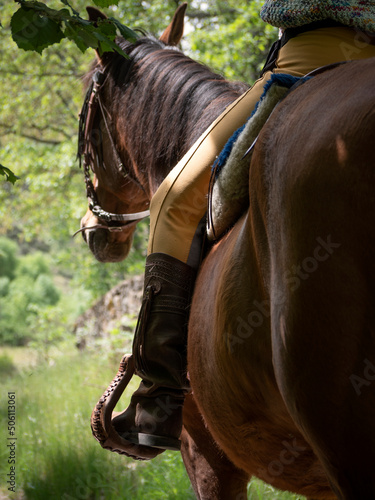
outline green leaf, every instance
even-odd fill
[[[108,51],[115,51],[126,57],[125,53],[115,44],[115,39],[118,32],[127,39],[133,41],[138,38],[136,33],[113,18],[107,19],[94,23],[80,17],[67,0],[60,0],[73,12],[72,16],[67,8],[57,10],[47,7],[44,3],[33,0],[16,0],[21,3],[21,7],[13,16],[11,21],[12,35],[19,48],[26,50],[34,50],[40,53],[47,47],[60,41],[66,37],[73,41],[83,53],[89,47],[96,49],[101,53]],[[108,0],[99,0],[103,2],[114,3]]]
[[[97,49],[99,45],[99,42],[92,32],[93,29],[90,30],[91,26],[86,26],[78,25],[72,22],[65,22],[66,28],[64,33],[66,37],[75,42],[75,43],[82,52],[86,51],[88,47],[92,48]]]
[[[68,21],[73,17],[70,14],[68,9],[65,8],[58,11],[58,14],[61,19],[61,20]]]
[[[17,176],[9,169],[0,164],[0,175],[2,175],[6,177],[6,181],[8,181],[12,183],[13,184],[20,178]]]
[[[68,0],[61,0],[61,1],[63,4],[68,6],[72,11],[74,15],[79,17],[79,12],[74,9],[69,3]]]
[[[128,55],[113,41],[109,39],[109,38],[99,31],[96,31],[92,34],[97,38],[99,42],[99,46],[98,48],[100,55],[101,55],[106,52],[116,51],[118,53],[128,59]]]
[[[24,50],[34,50],[40,54],[43,50],[43,49],[55,43],[60,42],[64,35],[60,27],[60,23],[48,18],[42,11],[37,11],[21,6],[19,10],[12,16],[11,23],[11,27],[13,40],[17,43],[18,47]]]
[[[103,8],[108,7],[112,5],[118,5],[119,1],[120,0],[93,0],[95,4],[96,5]]]
[[[116,19],[112,17],[109,17],[109,19],[116,27],[119,31],[122,36],[127,40],[131,41],[135,41],[139,38],[138,34],[126,26],[124,25]]]
[[[98,20],[97,25],[97,30],[102,34],[107,37],[111,40],[114,40],[116,36],[116,28],[113,23],[112,23],[107,19],[105,20]]]

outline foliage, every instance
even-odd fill
[[[66,316],[67,311],[57,305],[42,306],[38,305],[34,305],[29,309],[34,313],[30,318],[30,330],[34,333],[32,339],[28,344],[30,348],[34,348],[38,353],[41,360],[48,362],[51,360],[51,354],[56,346],[58,346],[62,341],[68,337],[67,326],[69,323]]]
[[[104,293],[127,275],[143,272],[148,232],[147,220],[139,224],[131,253],[124,263],[102,264],[95,261],[81,237],[71,238],[87,208],[83,176],[76,161],[76,138],[77,120],[83,96],[81,80],[95,56],[93,50],[85,50],[80,38],[85,38],[88,46],[104,50],[108,48],[87,20],[85,10],[87,0],[51,0],[14,3],[0,0],[2,27],[0,33],[0,233],[18,244],[17,266],[19,270],[27,264],[26,255],[41,251],[53,255],[53,261],[48,262],[49,270],[38,280],[31,276],[32,265],[16,276],[12,263],[6,264],[6,271],[0,269],[0,341],[20,343],[30,339],[49,349],[59,337],[51,339],[48,334],[48,322],[55,318],[71,323],[87,304]],[[259,21],[260,0],[209,0],[202,2],[189,1],[183,50],[231,79],[241,79],[251,83],[256,79],[270,43],[277,37],[276,30]],[[104,9],[113,24],[99,23],[99,33],[112,35],[123,26],[130,26],[133,30],[146,29],[159,35],[169,23],[179,0],[160,0],[136,2],[129,0],[94,0],[95,4]],[[12,39],[12,31],[27,40],[24,48],[31,48],[33,30],[30,21],[47,29],[36,48],[41,52],[20,50]],[[47,303],[43,295],[57,279],[62,286],[58,303]],[[42,48],[51,31],[63,36],[60,42]],[[15,250],[7,253],[8,258],[17,254]],[[16,172],[18,179],[16,184],[11,172]],[[54,329],[59,332],[61,325],[54,323]],[[24,15],[29,25],[22,25]],[[36,341],[36,331],[41,333]]]
[[[0,238],[0,342],[14,345],[23,344],[32,339],[36,332],[41,330],[35,327],[35,318],[43,309],[56,305],[60,298],[60,293],[53,281],[47,257],[39,253],[23,256],[18,255],[19,249],[14,242],[5,238]],[[56,333],[56,325],[51,322],[50,327]]]
[[[91,435],[89,422],[92,409],[113,376],[117,367],[112,365],[101,355],[86,355],[64,349],[53,358],[49,364],[41,363],[38,368],[20,368],[18,373],[4,384],[0,383],[3,396],[11,388],[16,394],[17,422],[17,469],[17,487],[16,498],[24,498],[28,500],[73,499],[97,499],[116,500],[120,498],[131,498],[135,500],[154,499],[173,500],[193,500],[194,496],[180,455],[172,452],[166,452],[155,460],[146,464],[103,450]],[[127,405],[131,393],[136,387],[137,381],[133,380],[121,404],[121,409]],[[9,471],[7,460],[0,461],[0,470],[3,478]]]
[[[0,353],[0,375],[1,379],[12,376],[16,373],[17,369],[11,357],[6,353]]]
[[[0,277],[4,278],[13,279],[15,275],[17,264],[17,259],[16,255],[17,251],[17,244],[9,239],[8,238],[0,237]]]
[[[273,27],[264,23],[258,15],[263,2],[259,0],[248,1],[244,0],[208,0],[203,8],[193,3],[199,11],[193,11],[191,21],[194,29],[189,36],[189,42],[192,52],[192,56],[211,67],[218,69],[229,79],[241,80],[251,84],[257,79],[263,66],[270,46],[277,37],[277,30]]]
[[[89,47],[95,49],[101,54],[106,51],[116,51],[126,57],[126,55],[115,42],[115,36],[120,35],[133,42],[137,37],[136,33],[112,17],[101,19],[94,23],[82,18],[77,10],[72,7],[67,0],[61,0],[62,4],[69,7],[57,10],[35,0],[17,0],[21,5],[11,18],[10,25],[13,39],[21,50],[37,52],[41,54],[44,49],[66,38],[73,42],[84,53]],[[9,168],[0,164],[0,175],[5,176],[6,180],[14,184],[18,178]],[[96,4],[102,7],[107,7],[118,2],[114,0],[95,0]]]
[[[12,38],[22,50],[31,50],[40,53],[47,47],[59,42],[65,38],[72,40],[83,53],[89,47],[98,50],[101,54],[107,51],[116,51],[125,56],[127,55],[115,44],[115,37],[119,34],[129,40],[133,41],[138,37],[132,30],[123,25],[117,20],[113,18],[101,19],[94,23],[82,18],[76,10],[65,0],[60,2],[68,7],[59,10],[49,7],[43,3],[33,0],[16,0],[22,5],[13,15],[11,20]],[[107,7],[111,4],[119,3],[118,1],[96,0],[96,4],[103,7]]]
[[[16,261],[17,266],[16,271],[17,276],[21,277],[27,275],[36,280],[41,276],[46,276],[49,272],[50,264],[46,261],[46,257],[40,252],[36,252],[22,257],[18,262]]]
[[[8,349],[6,354],[0,351],[0,368],[3,355],[9,360],[4,363],[16,365],[19,369],[4,381],[0,380],[0,393],[4,398],[9,390],[16,392],[17,474],[17,491],[11,498],[29,500],[71,500],[84,499],[97,500],[101,499],[110,500],[126,499],[139,500],[191,500],[195,498],[180,456],[177,452],[166,452],[149,462],[136,462],[129,458],[102,449],[92,437],[89,422],[92,409],[113,376],[117,367],[109,363],[105,356],[72,352],[72,348],[65,348],[55,354],[48,365],[42,362],[37,368],[30,355],[23,349]],[[279,491],[257,480],[252,480],[248,487],[248,500],[301,500],[305,497]],[[126,408],[130,396],[137,385],[137,380],[132,380],[122,399],[119,411]],[[4,478],[9,471],[4,449],[4,460],[0,460],[0,475]],[[0,408],[0,417],[6,420],[6,405],[2,398]],[[5,483],[0,488],[0,498],[8,498]]]
[[[12,183],[13,184],[19,179],[10,169],[0,164],[0,175],[3,175],[6,179],[6,181],[8,181]]]

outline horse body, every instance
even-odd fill
[[[375,122],[375,65],[373,59],[350,64],[320,76],[294,92],[280,105],[259,138],[250,169],[250,208],[248,213],[209,255],[203,265],[194,295],[189,333],[189,370],[196,400],[214,438],[236,466],[277,486],[317,498],[334,498],[325,476],[326,472],[337,497],[346,499],[375,498],[375,486],[372,471],[375,456],[375,396],[370,380],[375,378],[374,306],[375,296],[373,251],[375,235],[370,226],[375,214],[375,198],[372,192],[375,179],[374,159],[369,154]],[[347,97],[343,102],[340,88]]]
[[[282,149],[273,170],[273,189],[270,194],[275,201],[274,210],[270,215],[273,255],[273,294],[285,295],[283,302],[274,308],[271,317],[275,325],[272,329],[273,354],[277,379],[289,411],[315,449],[324,466],[339,498],[375,498],[375,482],[372,472],[375,456],[375,392],[368,379],[365,387],[356,387],[357,375],[364,377],[366,359],[372,365],[375,360],[374,316],[375,290],[373,252],[375,237],[371,222],[375,216],[374,179],[374,160],[371,154],[372,134],[375,124],[374,59],[349,64],[310,83],[308,97],[296,93],[294,105],[301,105],[311,137],[308,143],[306,130],[301,129],[297,138],[304,145],[303,154],[291,156],[291,148]],[[293,264],[300,265],[305,261],[307,276],[291,288],[281,273]],[[296,114],[286,107],[284,111],[290,115],[290,133],[296,132],[297,125]],[[284,207],[283,213],[275,214],[281,203]],[[293,217],[292,202],[299,210]],[[313,114],[314,109],[319,111],[319,121]],[[298,383],[292,383],[291,377],[298,376]]]
[[[290,490],[314,498],[336,498],[331,492],[323,469],[313,451],[291,418],[277,386],[272,359],[269,295],[259,275],[260,266],[255,254],[260,255],[264,265],[263,243],[250,240],[248,231],[252,223],[245,216],[207,258],[200,273],[194,296],[189,332],[189,352],[188,367],[195,398],[213,437],[232,462],[240,469],[246,471],[249,477],[255,475],[277,488]]]
[[[197,497],[202,500],[246,498],[246,484],[252,474],[279,488],[286,489],[314,498],[355,500],[375,498],[375,486],[372,473],[375,449],[375,394],[371,383],[375,378],[374,305],[374,266],[373,262],[375,199],[373,194],[374,166],[370,155],[375,115],[374,60],[349,64],[315,77],[292,93],[277,107],[258,139],[250,167],[250,208],[229,233],[211,249],[200,270],[192,305],[188,345],[188,365],[193,393],[185,401],[182,455]],[[141,183],[142,188],[123,180],[111,165],[111,151],[104,133],[103,150],[106,170],[95,167],[95,189],[102,206],[108,211],[141,210],[167,174],[207,125],[246,88],[230,84],[164,44],[181,39],[182,32],[174,29],[174,20],[159,42],[142,39],[133,46],[121,41],[132,62],[130,66],[116,55],[105,54],[100,63],[108,69],[108,84],[102,98],[112,115],[111,132],[123,162]],[[127,256],[133,226],[122,233],[109,233],[104,229],[90,230],[89,246],[100,260],[117,260]],[[89,210],[82,223],[84,227],[93,217]],[[193,116],[201,118],[196,126],[190,127]],[[192,95],[196,96],[195,109],[191,108]],[[204,99],[202,89],[210,89]]]

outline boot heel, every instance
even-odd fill
[[[140,445],[167,450],[180,451],[181,447],[181,441],[178,439],[170,437],[153,435],[149,434],[142,433],[138,433],[138,444]]]

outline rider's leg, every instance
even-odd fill
[[[271,73],[259,80],[252,89],[242,96],[217,119],[189,151],[163,183],[152,200],[151,217],[161,210],[155,210],[159,202],[168,213],[168,208],[163,203],[166,193],[172,193],[175,186],[179,194],[181,204],[178,208],[178,216],[181,221],[178,226],[179,236],[186,242],[183,247],[177,243],[172,225],[164,232],[164,236],[154,238],[160,231],[152,232],[146,266],[143,303],[134,339],[133,350],[136,372],[143,380],[133,395],[128,409],[114,418],[112,422],[117,432],[126,440],[141,447],[148,447],[147,453],[150,458],[150,448],[155,447],[155,455],[162,449],[178,450],[180,445],[179,438],[182,427],[182,409],[185,395],[189,389],[186,371],[186,344],[189,307],[200,257],[199,240],[198,228],[206,210],[206,197],[211,165],[230,135],[246,121],[258,100]],[[192,175],[194,179],[193,195],[184,195],[185,179],[192,181]],[[157,251],[158,241],[164,242],[163,251]],[[182,175],[192,167],[191,175]],[[175,253],[175,246],[184,251]],[[133,445],[132,456],[137,453]],[[156,216],[161,224],[163,217]],[[167,216],[165,223],[169,224],[170,220]],[[144,456],[143,449],[138,456]]]
[[[255,85],[234,103],[213,123],[169,174],[156,192],[151,202],[150,235],[148,253],[161,252],[172,256],[184,262],[188,262],[189,252],[196,228],[207,209],[207,194],[212,164],[231,134],[247,120],[262,93],[265,82],[270,78],[271,72],[267,72]],[[291,39],[280,51],[273,73],[285,73],[296,76],[302,76],[319,67],[341,61],[366,58],[375,56],[375,46],[367,43],[365,34],[346,27],[335,27],[333,28],[323,28],[303,33]]]
[[[112,421],[117,431],[132,442],[157,448],[156,454],[164,448],[178,449],[178,439],[182,424],[182,409],[183,399],[188,387],[186,380],[186,332],[190,299],[193,287],[195,271],[199,263],[196,253],[192,254],[191,250],[198,226],[206,211],[206,200],[211,166],[230,135],[246,121],[263,91],[263,87],[271,74],[267,72],[253,87],[226,110],[201,137],[163,182],[153,198],[151,205],[151,229],[145,279],[145,296],[133,348],[136,371],[143,380],[140,387],[132,397],[130,407]],[[304,33],[289,41],[281,50],[274,71],[300,76],[323,65],[345,60],[350,52],[353,59],[375,56],[375,47],[370,45],[359,48],[357,41],[358,33],[348,28],[324,28],[313,32]]]
[[[207,209],[207,195],[212,165],[228,139],[234,132],[246,122],[263,92],[264,86],[271,76],[271,72],[266,72],[252,87],[225,110],[201,136],[164,180],[156,192],[151,201],[150,233],[148,249],[148,255],[157,252],[164,253],[193,266],[197,265],[190,254],[191,246],[197,228]]]

